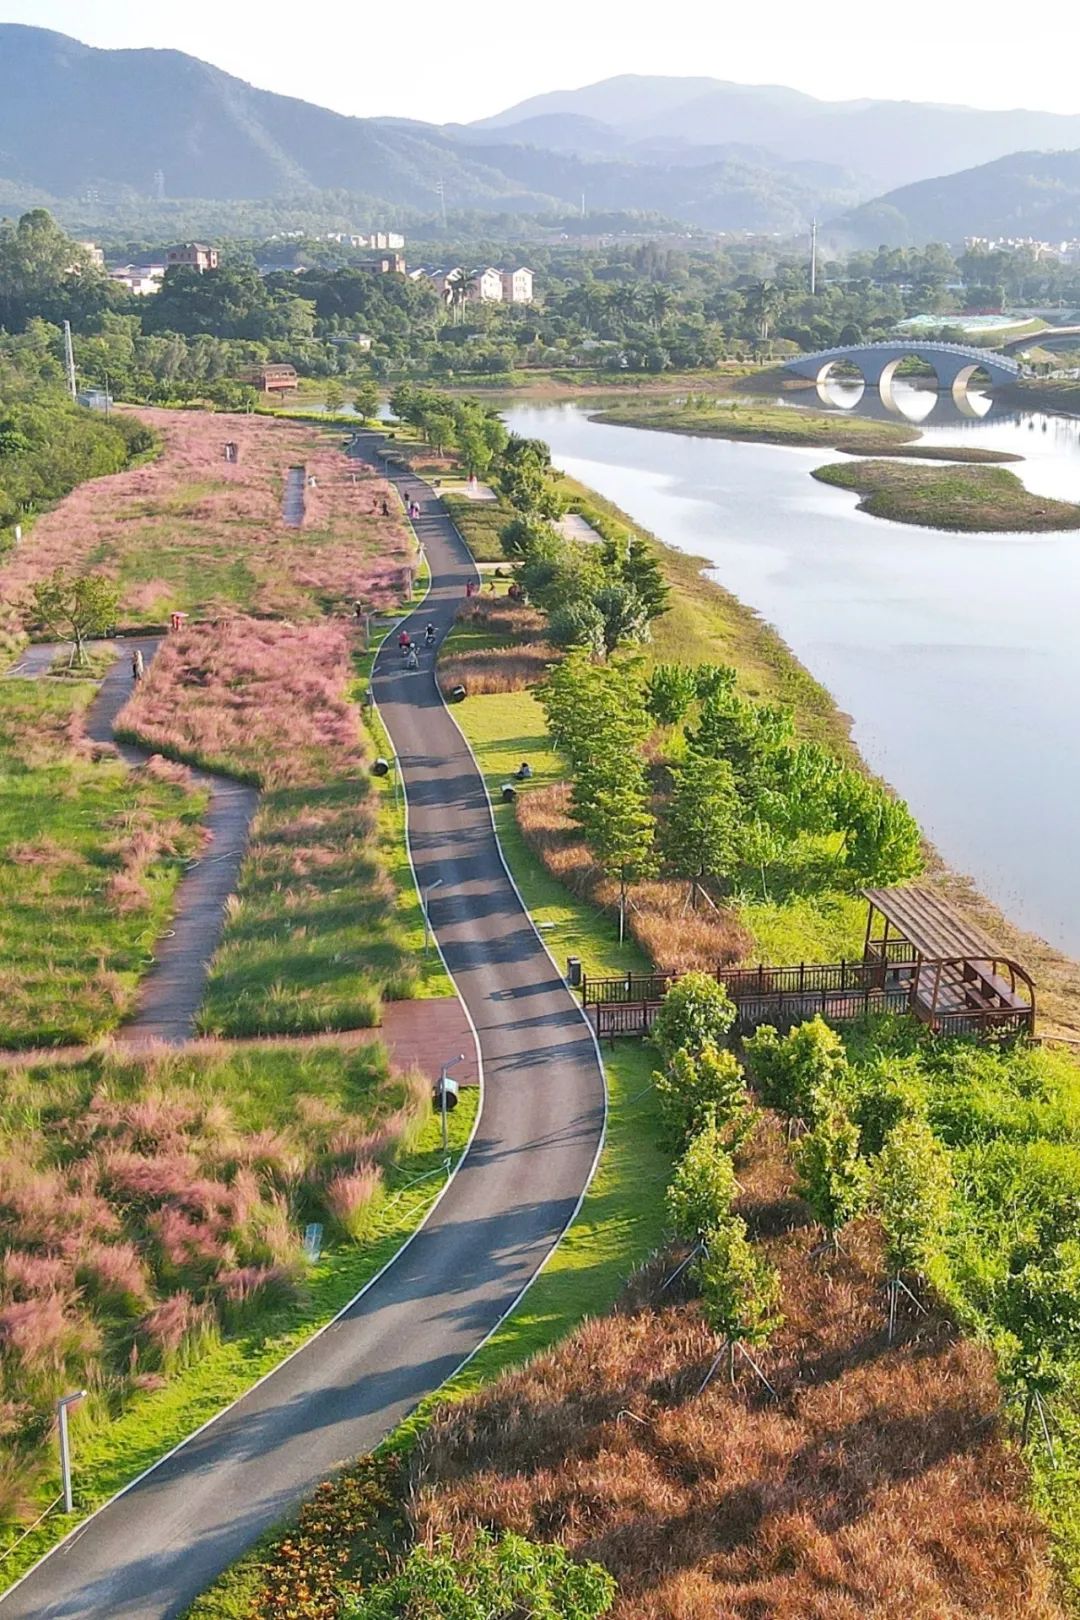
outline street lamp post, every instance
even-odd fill
[[[448,1118],[449,1096],[448,1073],[449,1069],[465,1061],[465,1054],[459,1054],[457,1058],[448,1060],[442,1064],[438,1086],[438,1097],[441,1116],[442,1138],[442,1148],[444,1153],[448,1152]],[[453,1106],[456,1106],[457,1097],[455,1085]]]
[[[424,946],[425,954],[429,952],[432,935],[429,913],[430,897],[434,890],[443,885],[443,878],[435,880],[423,890],[424,931]]]
[[[86,1397],[87,1392],[82,1389],[59,1399],[56,1403],[58,1419],[60,1458],[64,1507],[64,1511],[69,1514],[73,1512],[70,1447],[68,1424],[68,1409]]]

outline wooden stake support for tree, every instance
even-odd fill
[[[919,1312],[924,1316],[928,1314],[926,1308],[917,1298],[901,1277],[895,1276],[889,1280],[887,1287],[888,1299],[888,1343],[892,1343],[894,1338],[896,1314],[900,1291],[904,1293]]]
[[[702,1395],[713,1377],[721,1361],[727,1356],[729,1381],[733,1386],[735,1382],[735,1358],[737,1353],[743,1359],[775,1401],[780,1399],[777,1392],[766,1377],[758,1364],[740,1341],[729,1341],[724,1344],[711,1364],[697,1394]]]

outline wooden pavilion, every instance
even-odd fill
[[[863,891],[868,907],[863,960],[715,969],[737,1007],[736,1031],[746,1034],[764,1022],[785,1028],[819,1014],[835,1022],[876,1015],[910,1012],[936,1033],[948,1035],[1029,1036],[1034,1032],[1035,990],[1031,976],[982,930],[928,888],[911,886]],[[579,971],[576,983],[598,1035],[647,1034],[669,987],[679,978],[678,972],[631,973],[618,978],[591,978]]]
[[[864,961],[879,972],[882,989],[906,988],[911,1012],[934,1031],[949,1034],[991,1033],[1031,1035],[1035,1023],[1035,986],[1025,968],[1004,954],[996,942],[933,891],[919,886],[863,890],[868,906]]]

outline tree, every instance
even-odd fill
[[[120,601],[120,586],[103,576],[94,574],[74,576],[58,567],[47,579],[34,585],[31,592],[33,610],[45,627],[73,642],[71,663],[86,665],[85,640],[110,632],[114,628]]]
[[[376,1581],[359,1594],[347,1599],[343,1612],[347,1620],[524,1620],[597,1620],[610,1611],[616,1595],[616,1583],[607,1570],[595,1563],[575,1561],[558,1545],[532,1542],[509,1531],[497,1539],[489,1532],[479,1528],[467,1550],[459,1553],[449,1537],[440,1537],[433,1547],[414,1546],[396,1573]]]
[[[736,1008],[725,988],[710,974],[691,972],[681,976],[667,991],[652,1028],[652,1039],[666,1063],[670,1063],[678,1051],[685,1049],[695,1058],[709,1046],[720,1047],[735,1021]]]
[[[837,820],[844,833],[843,860],[852,881],[860,886],[898,883],[919,874],[923,865],[921,832],[905,802],[895,798],[880,785],[851,770],[843,770],[837,782],[835,798]]]
[[[1080,1240],[1074,1237],[1057,1243],[1044,1255],[1017,1254],[1002,1287],[996,1314],[1011,1342],[1006,1355],[1006,1370],[1025,1396],[1023,1436],[1025,1443],[1035,1409],[1064,1386],[1077,1362],[1077,1346],[1080,1341]]]
[[[652,874],[655,869],[654,853],[655,819],[649,807],[648,796],[640,763],[634,756],[611,754],[605,763],[602,780],[577,780],[574,794],[575,817],[583,829],[592,854],[601,868],[618,886],[619,942],[624,941],[628,886]]]
[[[704,1314],[711,1328],[722,1337],[729,1354],[729,1376],[734,1382],[734,1355],[737,1347],[763,1345],[784,1319],[779,1311],[780,1283],[778,1272],[756,1253],[748,1240],[745,1223],[740,1216],[732,1215],[723,1224],[705,1233],[705,1254],[698,1264],[697,1271],[702,1289]]]
[[[667,1216],[678,1238],[686,1242],[698,1244],[706,1233],[719,1228],[728,1221],[737,1188],[734,1167],[719,1130],[714,1123],[706,1123],[690,1140],[675,1169],[666,1194]]]
[[[647,542],[638,537],[624,537],[618,540],[612,539],[605,540],[600,551],[601,559],[606,569],[623,583],[634,588],[644,607],[649,620],[656,618],[666,610],[671,591],[655,552]]]
[[[665,825],[664,852],[673,870],[690,883],[691,897],[695,906],[705,877],[720,878],[730,874],[739,853],[739,799],[729,762],[692,753],[682,765],[672,767],[674,786]]]
[[[335,378],[329,378],[324,385],[324,395],[326,408],[329,413],[335,413],[340,411],[345,401],[345,391],[341,383]]]
[[[605,622],[599,609],[591,599],[586,599],[566,604],[552,613],[548,625],[548,638],[556,646],[566,648],[586,649],[591,656],[602,657],[605,650]]]
[[[869,1194],[869,1174],[865,1161],[860,1157],[858,1128],[848,1114],[837,1106],[819,1120],[812,1130],[797,1142],[794,1152],[796,1166],[800,1174],[800,1191],[835,1249],[839,1247],[839,1237],[844,1228],[865,1209]]]
[[[907,1274],[930,1279],[940,1272],[951,1203],[952,1179],[947,1156],[925,1120],[912,1116],[896,1123],[871,1166],[873,1197],[885,1237],[886,1259],[894,1295],[897,1281]]]
[[[357,387],[354,399],[354,409],[358,416],[366,420],[376,417],[378,411],[380,399],[380,391],[376,382],[373,380],[360,383]]]
[[[600,588],[592,597],[593,604],[600,615],[603,627],[602,637],[604,651],[609,655],[621,644],[646,642],[649,638],[649,617],[646,605],[634,587],[622,581],[615,581]]]
[[[814,1121],[826,1116],[835,1105],[845,1105],[853,1093],[853,1081],[842,1039],[819,1015],[781,1037],[773,1026],[761,1025],[745,1042],[745,1049],[765,1101],[772,1107],[799,1118]]]
[[[661,663],[654,667],[646,682],[646,699],[650,713],[658,725],[673,726],[682,720],[697,694],[696,673],[692,666],[676,663]]]
[[[662,1113],[674,1137],[681,1140],[710,1124],[723,1132],[727,1148],[732,1151],[744,1134],[741,1127],[747,1123],[748,1103],[741,1067],[733,1053],[708,1042],[699,1054],[693,1055],[685,1048],[679,1049],[663,1070],[654,1072],[653,1079]]]

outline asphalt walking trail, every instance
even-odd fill
[[[420,886],[441,885],[431,894],[430,915],[441,947],[476,1029],[484,1070],[483,1108],[469,1152],[425,1225],[346,1313],[228,1411],[93,1518],[0,1600],[0,1620],[161,1620],[179,1614],[207,1584],[337,1465],[375,1445],[474,1351],[511,1307],[567,1226],[590,1177],[603,1135],[603,1074],[591,1032],[531,924],[502,864],[480,773],[434,685],[431,653],[414,674],[404,668],[392,639],[375,664],[374,690],[406,783],[412,853]],[[433,589],[406,625],[415,637],[429,620],[445,635],[476,569],[460,537],[429,490],[413,477],[395,479],[421,502],[416,527],[430,562]],[[378,441],[362,435],[359,452],[374,459]]]

